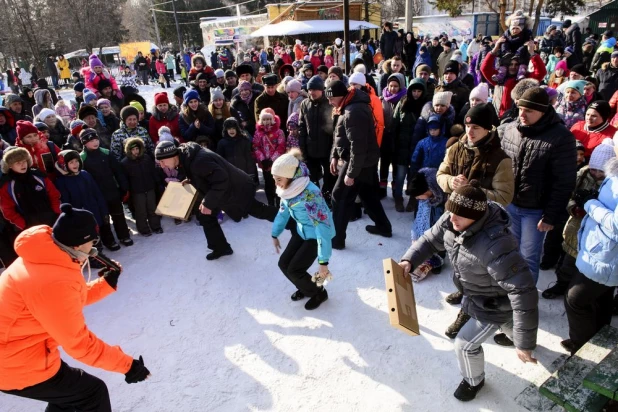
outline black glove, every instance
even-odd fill
[[[116,289],[119,276],[121,272],[113,269],[111,269],[106,268],[99,271],[98,275],[99,277],[103,277],[109,285],[111,287],[115,289]]]
[[[579,208],[583,209],[585,204],[589,200],[598,198],[598,191],[593,189],[581,189],[575,191],[572,197],[574,202]]]
[[[138,360],[134,359],[132,363],[130,370],[125,374],[125,381],[130,384],[133,383],[137,383],[145,380],[150,374],[149,370],[144,366],[144,361],[141,355]]]

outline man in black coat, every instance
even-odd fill
[[[178,147],[172,142],[162,141],[156,146],[155,157],[160,162],[161,166],[173,169],[180,168],[185,172],[187,179],[183,183],[191,183],[204,197],[199,207],[198,220],[202,226],[207,240],[208,248],[213,251],[206,256],[207,260],[214,260],[227,255],[231,255],[233,251],[222,230],[217,218],[219,211],[224,211],[233,221],[238,222],[248,215],[272,222],[277,214],[277,208],[268,206],[255,199],[255,193],[256,187],[252,177],[234,166],[217,154],[193,142],[182,144]]]
[[[443,51],[443,48],[439,41],[438,37],[434,37],[432,40],[431,45],[428,46],[428,51],[430,55],[431,61],[431,66],[432,72],[437,78],[438,72],[438,59]]]
[[[53,87],[56,88],[58,87],[58,78],[59,80],[58,70],[55,63],[55,58],[53,55],[49,55],[46,60],[45,62],[47,70],[52,79]]]
[[[288,105],[289,101],[288,98],[285,94],[277,92],[277,86],[279,82],[278,76],[274,74],[268,74],[262,78],[265,88],[264,92],[257,97],[255,101],[255,115],[256,123],[259,119],[259,116],[261,111],[266,108],[271,108],[280,119],[281,124],[283,129],[287,122]],[[284,132],[287,136],[287,132],[285,129]]]
[[[149,84],[148,77],[149,79],[149,70],[148,63],[146,59],[140,50],[137,55],[134,62],[135,69],[144,86]]]
[[[573,52],[577,57],[577,61],[580,62],[582,61],[582,37],[581,30],[578,23],[572,23],[570,19],[568,19],[563,22],[562,28],[565,36],[565,42],[567,47],[570,46],[573,48]]]
[[[395,44],[398,38],[397,33],[393,31],[393,27],[391,22],[385,22],[383,26],[383,32],[380,38],[380,49],[385,60],[389,59],[394,56],[395,48]]]
[[[334,140],[330,168],[331,174],[338,177],[332,193],[334,222],[337,234],[332,240],[332,248],[337,249],[345,249],[346,230],[354,209],[354,202],[358,194],[370,218],[374,221],[375,225],[366,226],[366,230],[370,233],[388,237],[392,237],[392,227],[379,199],[379,181],[377,169],[380,153],[375,132],[375,125],[369,96],[361,90],[351,89],[349,92],[340,80],[329,83],[326,94],[330,104],[335,108],[334,127]]]

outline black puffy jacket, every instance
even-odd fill
[[[546,113],[536,124],[529,126],[521,125],[519,119],[511,123],[504,129],[502,139],[502,147],[506,154],[512,159],[515,182],[514,196],[512,204],[518,207],[543,210],[543,222],[554,226],[564,212],[570,197],[575,187],[577,170],[575,138],[551,106]]]
[[[101,148],[95,150],[84,149],[80,155],[83,164],[83,168],[90,173],[101,190],[103,196],[107,202],[113,202],[122,200],[122,196],[128,189],[128,181],[122,170],[120,163],[115,158],[107,149]]]
[[[305,157],[317,159],[329,157],[333,141],[333,125],[332,108],[328,102],[328,99],[323,95],[320,99],[316,100],[306,99],[301,102],[299,120],[299,124],[300,136],[299,134],[300,149]]]

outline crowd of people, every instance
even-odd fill
[[[328,45],[301,42],[233,53],[226,49],[209,57],[189,53],[182,84],[174,89],[172,102],[166,92],[156,93],[151,107],[139,93],[136,75],[144,85],[154,78],[167,88],[175,77],[171,60],[153,50],[149,60],[139,52],[133,64],[115,78],[95,54],[75,79],[75,99],[65,104],[43,78],[33,88],[5,95],[0,121],[2,163],[0,256],[6,270],[0,278],[0,330],[11,345],[10,319],[19,298],[14,291],[38,279],[23,274],[40,259],[31,249],[48,244],[70,254],[65,263],[90,261],[97,249],[115,251],[133,244],[125,215],[132,214],[141,237],[164,233],[155,207],[168,182],[192,183],[201,195],[193,214],[204,231],[211,261],[234,253],[220,225],[224,218],[239,222],[250,215],[273,222],[272,242],[279,253],[279,235],[287,229],[293,234],[279,260],[279,268],[295,287],[291,300],[309,299],[304,308],[314,310],[329,298],[323,283],[332,277],[327,267],[333,250],[345,250],[348,223],[360,219],[364,211],[373,222],[364,229],[371,235],[392,237],[392,225],[383,208],[389,183],[396,213],[409,213],[411,245],[399,264],[415,282],[440,273],[447,258],[451,264],[455,290],[445,300],[462,308],[445,334],[452,339],[463,379],[454,396],[461,401],[472,400],[485,383],[482,343],[492,335],[497,344],[514,347],[520,360],[533,363],[539,319],[537,285],[540,270],[556,269],[556,282],[541,293],[547,300],[563,296],[570,330],[562,345],[572,355],[617,314],[618,214],[618,52],[613,31],[585,38],[577,24],[566,20],[560,30],[551,25],[539,41],[531,34],[529,17],[518,11],[508,19],[508,30],[496,38],[480,35],[461,44],[445,36],[418,38],[385,22],[379,41],[365,39],[349,45],[349,72],[341,38]],[[64,339],[67,330],[56,331],[54,318],[45,323],[32,312],[31,327],[65,347],[67,353],[91,365],[125,373],[135,382],[148,376],[143,360],[132,360],[93,337],[94,349]],[[12,368],[19,368],[20,356],[0,350],[0,391],[42,400],[55,386],[48,381],[60,367],[56,348],[45,347],[56,359],[39,374],[10,379]],[[119,274],[108,272],[79,297],[85,304],[115,289]],[[67,220],[83,219],[87,246],[65,233]],[[100,381],[91,381],[101,405],[110,403]],[[266,204],[255,199],[261,170]],[[313,277],[308,271],[317,258],[320,270]],[[43,309],[58,302],[54,299],[37,301]],[[101,240],[87,231],[98,225]],[[72,405],[74,401],[64,398],[54,402]]]

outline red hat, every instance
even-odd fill
[[[167,93],[163,92],[161,92],[155,94],[154,99],[155,105],[166,103],[169,104],[169,101]]]
[[[29,121],[19,120],[21,121],[18,121],[16,126],[17,136],[21,139],[22,139],[29,134],[33,133],[38,134],[38,129]]]

